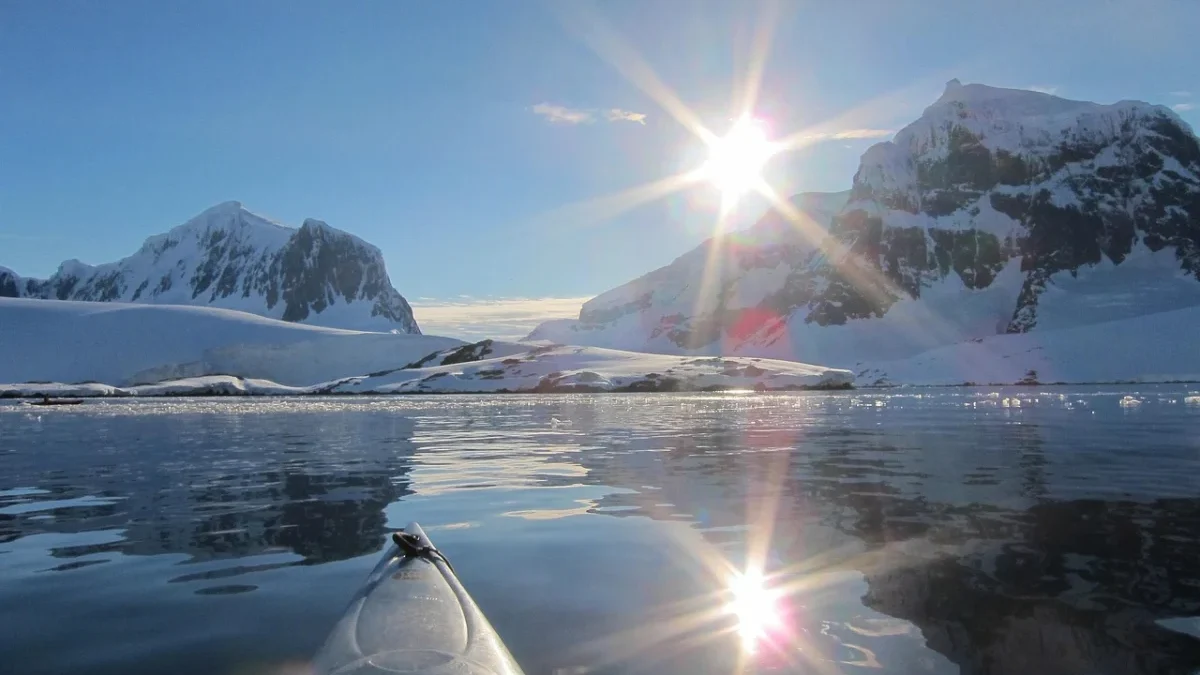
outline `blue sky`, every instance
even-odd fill
[[[663,177],[701,157],[697,140],[621,68],[634,54],[713,131],[722,131],[735,109],[733,92],[745,77],[756,27],[771,5],[713,0],[610,0],[592,5],[572,2],[315,2],[284,0],[177,2],[123,0],[119,2],[2,0],[0,17],[0,263],[32,277],[48,275],[67,257],[99,264],[130,254],[146,237],[176,225],[215,203],[232,199],[289,225],[315,216],[380,246],[399,291],[428,305],[463,297],[574,298],[601,292],[672,260],[707,237],[713,222],[711,190],[703,186],[617,214],[587,201]],[[774,37],[756,110],[780,134],[822,123],[852,129],[895,130],[938,97],[946,80],[1049,89],[1067,97],[1109,102],[1128,97],[1172,105],[1194,126],[1200,123],[1200,46],[1193,33],[1200,20],[1200,2],[952,2],[930,1],[782,2],[771,24]],[[869,138],[823,142],[776,160],[767,173],[779,192],[847,189]],[[736,223],[750,223],[764,206],[751,200],[741,205]],[[602,25],[623,44],[594,41]]]

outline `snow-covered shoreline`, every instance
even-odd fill
[[[568,393],[755,390],[770,391],[845,389],[853,387],[853,375],[848,371],[766,359],[734,358],[693,358],[643,354],[589,348],[546,345],[512,353],[511,344],[500,343],[499,356],[490,357],[491,340],[430,355],[441,365],[403,368],[300,387],[283,385],[268,380],[221,375],[176,379],[146,385],[117,386],[100,383],[34,383],[0,384],[0,398],[98,398],[115,397],[377,395],[523,393]]]
[[[167,381],[159,383],[129,387],[122,387],[98,383],[79,383],[75,384],[44,382],[34,383],[0,384],[0,399],[39,399],[45,396],[51,398],[90,398],[188,396],[291,396],[315,393],[311,387],[294,387],[278,384],[270,381],[230,376],[207,376]]]
[[[441,359],[442,365],[400,369],[362,378],[349,378],[331,389],[331,393],[481,393],[675,391],[706,391],[736,389],[781,390],[852,388],[854,378],[850,371],[794,362],[742,357],[686,357],[560,345],[525,346],[525,351],[514,353],[510,351],[514,343],[494,343],[502,349],[477,360]],[[461,354],[469,348],[458,348],[453,354]],[[492,345],[491,340],[473,345]]]
[[[580,388],[545,389],[437,390],[431,389],[407,391],[337,391],[322,387],[290,387],[267,381],[227,376],[210,376],[201,378],[190,378],[134,387],[116,387],[95,383],[74,384],[52,383],[0,384],[0,401],[39,401],[45,396],[51,399],[90,399],[184,397],[193,398],[337,396],[417,396],[501,394],[522,395],[580,393],[714,393],[736,391],[754,391],[758,393],[782,393],[802,391],[872,391],[914,388],[966,388],[993,389],[1001,387],[1028,386],[1043,388],[1088,386],[1130,386],[1154,384],[1200,384],[1200,377],[1193,379],[1085,381],[1081,382],[982,383],[968,382],[948,384],[899,384],[883,383],[818,386],[755,390],[751,387],[723,386],[717,385],[707,389],[640,388],[635,386],[600,391]]]
[[[1200,306],[1065,329],[990,336],[936,348],[906,359],[863,361],[843,369],[754,356],[671,355],[549,343],[486,341],[468,344],[452,338],[345,331],[285,323],[237,312],[207,308],[13,299],[0,299],[0,383],[0,398],[190,396],[304,396],[308,395],[752,390],[775,391],[861,387],[1051,384],[1132,384],[1200,381],[1200,352],[1186,338],[1200,323]]]
[[[1036,384],[1125,384],[1170,383],[1200,381],[1200,350],[1189,337],[1200,323],[1200,306],[1145,316],[1057,330],[988,336],[927,351],[910,358],[890,361],[863,362],[855,365],[856,380],[860,386],[936,386]]]
[[[444,337],[339,330],[287,323],[236,311],[197,307],[0,298],[0,383],[0,397],[76,397],[268,395],[545,392],[552,391],[683,391],[745,388],[766,390],[844,388],[854,383],[850,371],[800,363],[743,357],[735,358],[658,355],[585,347],[486,340],[474,343]]]

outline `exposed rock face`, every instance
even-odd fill
[[[408,303],[391,285],[380,251],[363,240],[313,219],[306,220],[299,229],[286,228],[250,212],[234,201],[215,206],[166,234],[150,237],[136,254],[115,263],[93,266],[74,260],[64,262],[53,276],[46,280],[24,279],[0,267],[0,297],[24,297],[105,302],[110,301],[203,305],[246,311],[277,319],[343,328],[420,333]]]
[[[998,333],[1085,324],[1200,304],[1200,144],[1188,125],[1167,108],[1131,100],[1107,105],[1068,100],[1037,92],[961,84],[955,79],[921,118],[864,153],[850,192],[833,212],[803,207],[812,196],[800,195],[800,208],[828,230],[791,224],[780,237],[775,215],[743,234],[713,239],[669,265],[586,303],[578,321],[546,323],[529,337],[630,349],[755,354],[845,364],[841,359],[901,358],[937,346]],[[1044,306],[1049,288],[1057,292],[1054,308]]]
[[[13,271],[4,267],[0,267],[0,297],[36,297],[43,282],[32,279],[26,279],[18,275]]]
[[[881,315],[900,297],[920,297],[922,289],[953,274],[969,289],[988,287],[1008,261],[1019,257],[1024,278],[1007,331],[1024,332],[1037,325],[1038,299],[1053,275],[1108,260],[1119,266],[1140,241],[1153,252],[1171,246],[1182,270],[1200,280],[1200,145],[1191,130],[1169,109],[1135,101],[1106,106],[1065,100],[1041,93],[960,84],[952,80],[940,100],[890,142],[876,145],[864,155],[847,208],[835,218],[832,234],[864,263],[877,293],[856,288],[829,262],[822,270],[833,282],[825,294],[813,298],[808,319],[823,324]]]

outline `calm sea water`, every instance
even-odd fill
[[[418,520],[453,561],[464,582],[528,673],[731,673],[737,669],[829,673],[1194,673],[1200,669],[1200,580],[1200,386],[1144,387],[945,389],[769,395],[648,395],[100,401],[62,410],[0,404],[0,671],[7,673],[300,673],[375,562],[390,530]],[[783,598],[769,637],[750,648],[726,593],[733,574],[760,561]]]

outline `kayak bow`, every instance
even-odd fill
[[[521,675],[521,670],[490,624],[457,578],[448,560],[438,551],[418,524],[414,523],[392,536],[393,541],[314,659],[314,671],[322,675],[364,675],[374,673],[410,673],[470,675]]]

